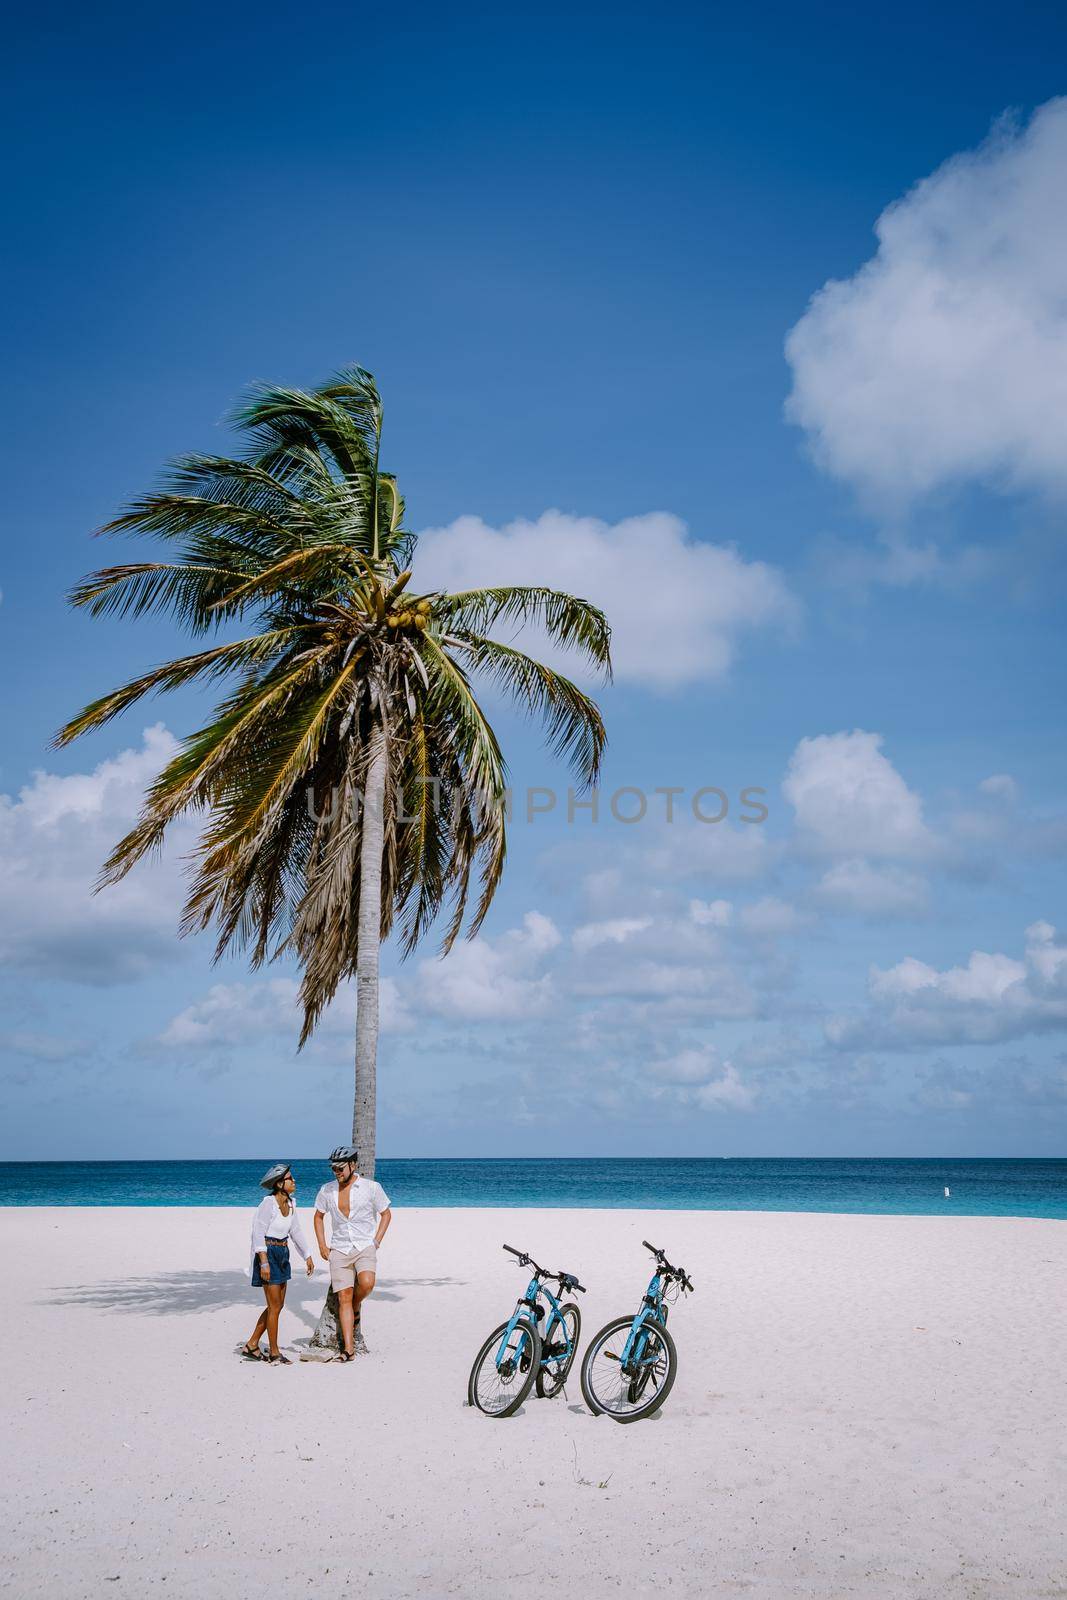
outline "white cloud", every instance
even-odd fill
[[[446,957],[420,962],[414,1000],[421,1009],[441,1017],[456,1020],[496,1021],[521,1019],[545,1012],[552,1005],[555,989],[552,974],[543,971],[546,959],[562,941],[554,922],[537,911],[527,912],[521,928],[513,929],[494,939],[482,934],[472,940],[457,944]]]
[[[655,1030],[658,1019],[740,1019],[761,1014],[760,987],[775,975],[763,940],[754,950],[747,939],[731,940],[725,931],[730,921],[726,902],[716,902],[713,917],[666,907],[643,919],[641,928],[633,927],[622,942],[598,942],[578,951],[559,980],[561,994],[581,1006],[591,999],[611,999],[616,1019],[625,1012],[635,1028]]]
[[[922,915],[928,907],[929,893],[926,881],[919,875],[892,864],[876,866],[861,858],[850,858],[834,864],[824,873],[813,891],[813,898],[830,911],[875,918]]]
[[[1056,942],[1055,929],[1044,921],[1028,927],[1023,960],[1000,953],[973,951],[966,965],[940,970],[910,956],[888,969],[871,968],[868,985],[870,1004],[864,1013],[831,1017],[825,1026],[829,1043],[842,1048],[873,1047],[905,1049],[926,1044],[986,1043],[1019,1038],[1032,1033],[1067,1028],[1067,946]]]
[[[1014,778],[1007,774],[994,774],[980,781],[978,787],[979,791],[984,795],[1010,806],[1015,804],[1018,798],[1018,786]]]
[[[213,985],[202,998],[176,1014],[155,1042],[165,1048],[186,1051],[219,1048],[239,1048],[273,1038],[280,1048],[296,1050],[302,1021],[298,982],[292,978],[274,978],[238,983]],[[344,986],[321,1019],[312,1044],[331,1047],[340,1041],[353,1042],[355,1029],[355,990],[351,984]],[[412,1024],[395,979],[384,977],[380,981],[380,1025],[383,1033],[405,1030]]]
[[[619,918],[579,926],[572,935],[572,945],[576,952],[582,954],[603,944],[621,944],[633,935],[642,931],[649,926],[649,918]]]
[[[14,1031],[0,1034],[0,1049],[14,1055],[51,1064],[58,1064],[87,1054],[91,1047],[86,1039],[64,1037],[33,1031]]]
[[[741,908],[738,921],[745,932],[762,938],[792,934],[800,929],[807,919],[790,903],[773,896],[769,896]]]
[[[717,1054],[712,1047],[692,1047],[681,1051],[675,1056],[653,1061],[648,1069],[651,1076],[664,1083],[687,1085],[706,1082],[716,1071],[720,1070]]]
[[[661,830],[653,842],[630,854],[622,881],[625,885],[635,877],[654,883],[669,884],[705,877],[724,884],[751,883],[766,877],[772,872],[780,851],[762,824],[741,824],[734,826],[725,821],[717,824],[686,823],[668,825]]]
[[[731,1109],[748,1111],[755,1104],[756,1096],[754,1088],[743,1080],[735,1065],[727,1060],[722,1062],[713,1046],[686,1048],[673,1056],[651,1062],[649,1074],[684,1104],[707,1110]]]
[[[794,381],[786,413],[808,433],[821,466],[891,507],[947,485],[988,480],[1060,494],[1067,485],[1067,99],[1055,99],[1038,110],[1026,128],[1003,119],[981,147],[951,159],[884,212],[877,222],[878,252],[852,278],[828,283],[818,292],[785,343]]]
[[[723,928],[729,925],[732,919],[733,909],[731,902],[723,899],[707,902],[694,898],[689,901],[689,913],[693,921],[699,925]]]
[[[145,788],[177,750],[177,743],[161,724],[145,730],[141,748],[125,750],[88,771],[63,776],[39,770],[16,798],[0,795],[0,964],[42,975],[105,985],[138,977],[155,966],[173,959],[180,948],[177,933],[182,891],[178,858],[192,834],[192,824],[177,825],[169,852],[163,859],[143,862],[120,883],[95,895],[91,891],[105,859],[139,814]]]
[[[694,1091],[693,1099],[700,1108],[708,1110],[725,1108],[740,1110],[749,1110],[754,1106],[756,1097],[754,1089],[743,1081],[736,1067],[732,1063],[726,1062],[721,1075],[700,1086]]]
[[[862,857],[912,859],[930,856],[936,844],[923,819],[921,801],[882,752],[882,736],[858,730],[802,739],[793,753],[781,788],[795,811],[800,845],[816,854],[849,858]]]
[[[925,1109],[954,1112],[969,1109],[975,1101],[975,1076],[959,1066],[940,1060],[920,1073],[915,1095],[916,1102]]]
[[[415,578],[420,587],[454,589],[508,583],[542,584],[576,594],[603,608],[613,629],[612,653],[617,678],[662,690],[722,678],[734,660],[739,636],[750,629],[791,626],[798,610],[779,571],[762,562],[746,562],[734,548],[694,539],[678,517],[661,512],[628,518],[614,525],[553,510],[534,521],[517,520],[497,530],[474,516],[463,516],[446,527],[426,530],[419,537]],[[555,658],[575,673],[577,659],[565,653]]]

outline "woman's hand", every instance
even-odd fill
[[[315,1272],[315,1264],[312,1257],[308,1256],[306,1259],[306,1270],[309,1277]]]
[[[260,1258],[261,1281],[264,1283],[270,1283],[270,1268],[269,1259],[265,1258]]]

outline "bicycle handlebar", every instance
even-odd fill
[[[648,1240],[642,1240],[643,1245],[656,1257],[662,1269],[677,1279],[685,1290],[693,1293],[693,1283],[685,1269],[672,1266],[661,1249],[652,1245]]]
[[[573,1275],[562,1271],[555,1272],[540,1267],[529,1254],[505,1243],[502,1248],[516,1257],[521,1265],[531,1265],[534,1269],[536,1275],[558,1280],[561,1285],[583,1293],[588,1292]]]

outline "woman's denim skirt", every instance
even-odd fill
[[[288,1241],[273,1241],[268,1238],[266,1244],[271,1284],[287,1283],[291,1277],[291,1267]],[[263,1286],[260,1258],[258,1254],[254,1257],[250,1284],[255,1287]]]

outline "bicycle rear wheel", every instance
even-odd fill
[[[536,1391],[539,1397],[552,1398],[562,1391],[576,1358],[581,1330],[581,1315],[578,1306],[573,1303],[566,1303],[560,1310],[570,1348],[568,1355],[552,1356],[549,1345],[542,1343],[541,1358],[536,1377]],[[562,1347],[564,1332],[557,1321],[553,1326],[551,1343]]]
[[[501,1345],[509,1324],[501,1324],[485,1341],[472,1367],[468,1385],[468,1402],[490,1417],[503,1418],[516,1412],[528,1394],[539,1369],[541,1350],[540,1336],[532,1321],[524,1317],[518,1319],[502,1351]]]
[[[677,1354],[673,1339],[664,1326],[652,1320],[644,1321],[638,1340],[638,1347],[624,1367],[622,1359],[634,1318],[623,1316],[609,1323],[595,1336],[586,1353],[581,1370],[582,1393],[592,1412],[608,1415],[620,1423],[628,1423],[653,1415],[665,1401],[677,1375]]]

